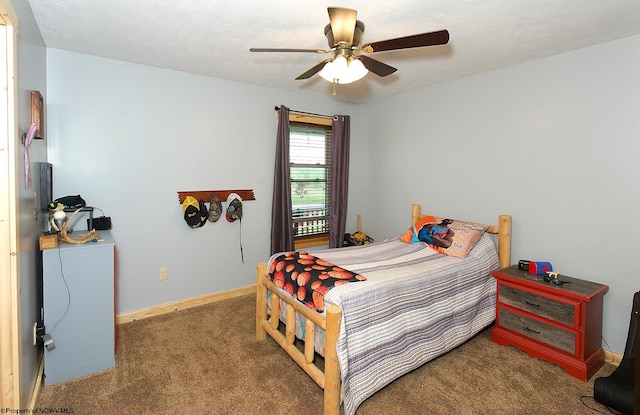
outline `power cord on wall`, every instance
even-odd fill
[[[611,354],[612,358],[612,360],[610,361],[606,361],[605,359],[605,363],[614,363],[615,361],[614,356],[613,358],[613,353],[610,347],[606,341],[606,340],[602,335],[602,340],[603,340],[606,346],[606,350]]]
[[[64,318],[68,312],[70,307],[71,300],[71,296],[69,287],[64,273],[63,262],[62,258],[60,244],[58,247],[58,254],[60,267],[60,271],[62,279],[64,283],[67,294],[67,303],[64,311],[61,315],[53,325],[50,331],[42,336],[42,339],[47,351],[51,351],[55,349],[55,344],[53,340],[52,335],[58,325]]]

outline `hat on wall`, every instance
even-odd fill
[[[211,222],[217,222],[221,216],[222,212],[222,206],[221,202],[216,195],[212,193],[210,199],[210,204],[208,212],[208,220]]]
[[[242,220],[242,198],[238,194],[234,193],[230,193],[227,199],[228,204],[226,213],[226,217],[227,221],[232,222],[236,220]]]
[[[208,215],[208,211],[206,206],[204,202],[198,200],[191,196],[187,196],[184,201],[182,205],[184,218],[187,223],[191,228],[195,228],[202,227],[206,222]]]

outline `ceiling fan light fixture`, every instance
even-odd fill
[[[320,76],[331,83],[348,84],[361,79],[369,72],[360,60],[352,57],[346,57],[343,55],[339,55],[334,60],[327,63],[319,73]]]
[[[258,48],[250,48],[250,52],[291,52],[314,53],[333,53],[335,57],[324,59],[297,77],[296,80],[306,80],[318,74],[324,79],[333,84],[334,94],[337,84],[348,84],[361,79],[370,71],[380,77],[385,77],[396,72],[398,69],[365,55],[370,53],[443,45],[449,43],[449,33],[446,29],[394,38],[382,41],[368,43],[362,47],[362,36],[364,32],[364,24],[357,19],[357,11],[352,9],[337,7],[328,7],[329,22],[323,30],[329,46],[329,50],[308,49]]]

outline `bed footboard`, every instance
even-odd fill
[[[324,391],[324,415],[338,415],[340,408],[341,377],[336,348],[342,315],[341,308],[334,306],[328,306],[324,316],[309,309],[294,299],[281,294],[266,273],[267,263],[259,263],[257,267],[256,318],[256,339],[265,340],[265,334],[269,334],[276,342]],[[314,343],[316,326],[325,331],[325,344],[324,371],[314,363]],[[306,334],[302,352],[295,344],[295,317],[296,311],[306,317]],[[285,321],[285,334],[278,330],[280,310],[280,301],[274,301],[278,298],[288,304]],[[269,291],[272,296],[270,316],[267,309],[267,295]]]

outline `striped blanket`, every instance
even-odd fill
[[[425,244],[407,244],[397,238],[362,246],[314,251],[313,254],[341,267],[365,276],[367,280],[335,287],[325,297],[326,304],[335,304],[343,309],[343,317],[337,347],[344,393],[344,415],[353,415],[361,403],[390,382],[456,347],[472,337],[494,320],[496,287],[491,271],[499,268],[497,252],[491,236],[484,235],[465,259],[450,257],[437,253]]]

